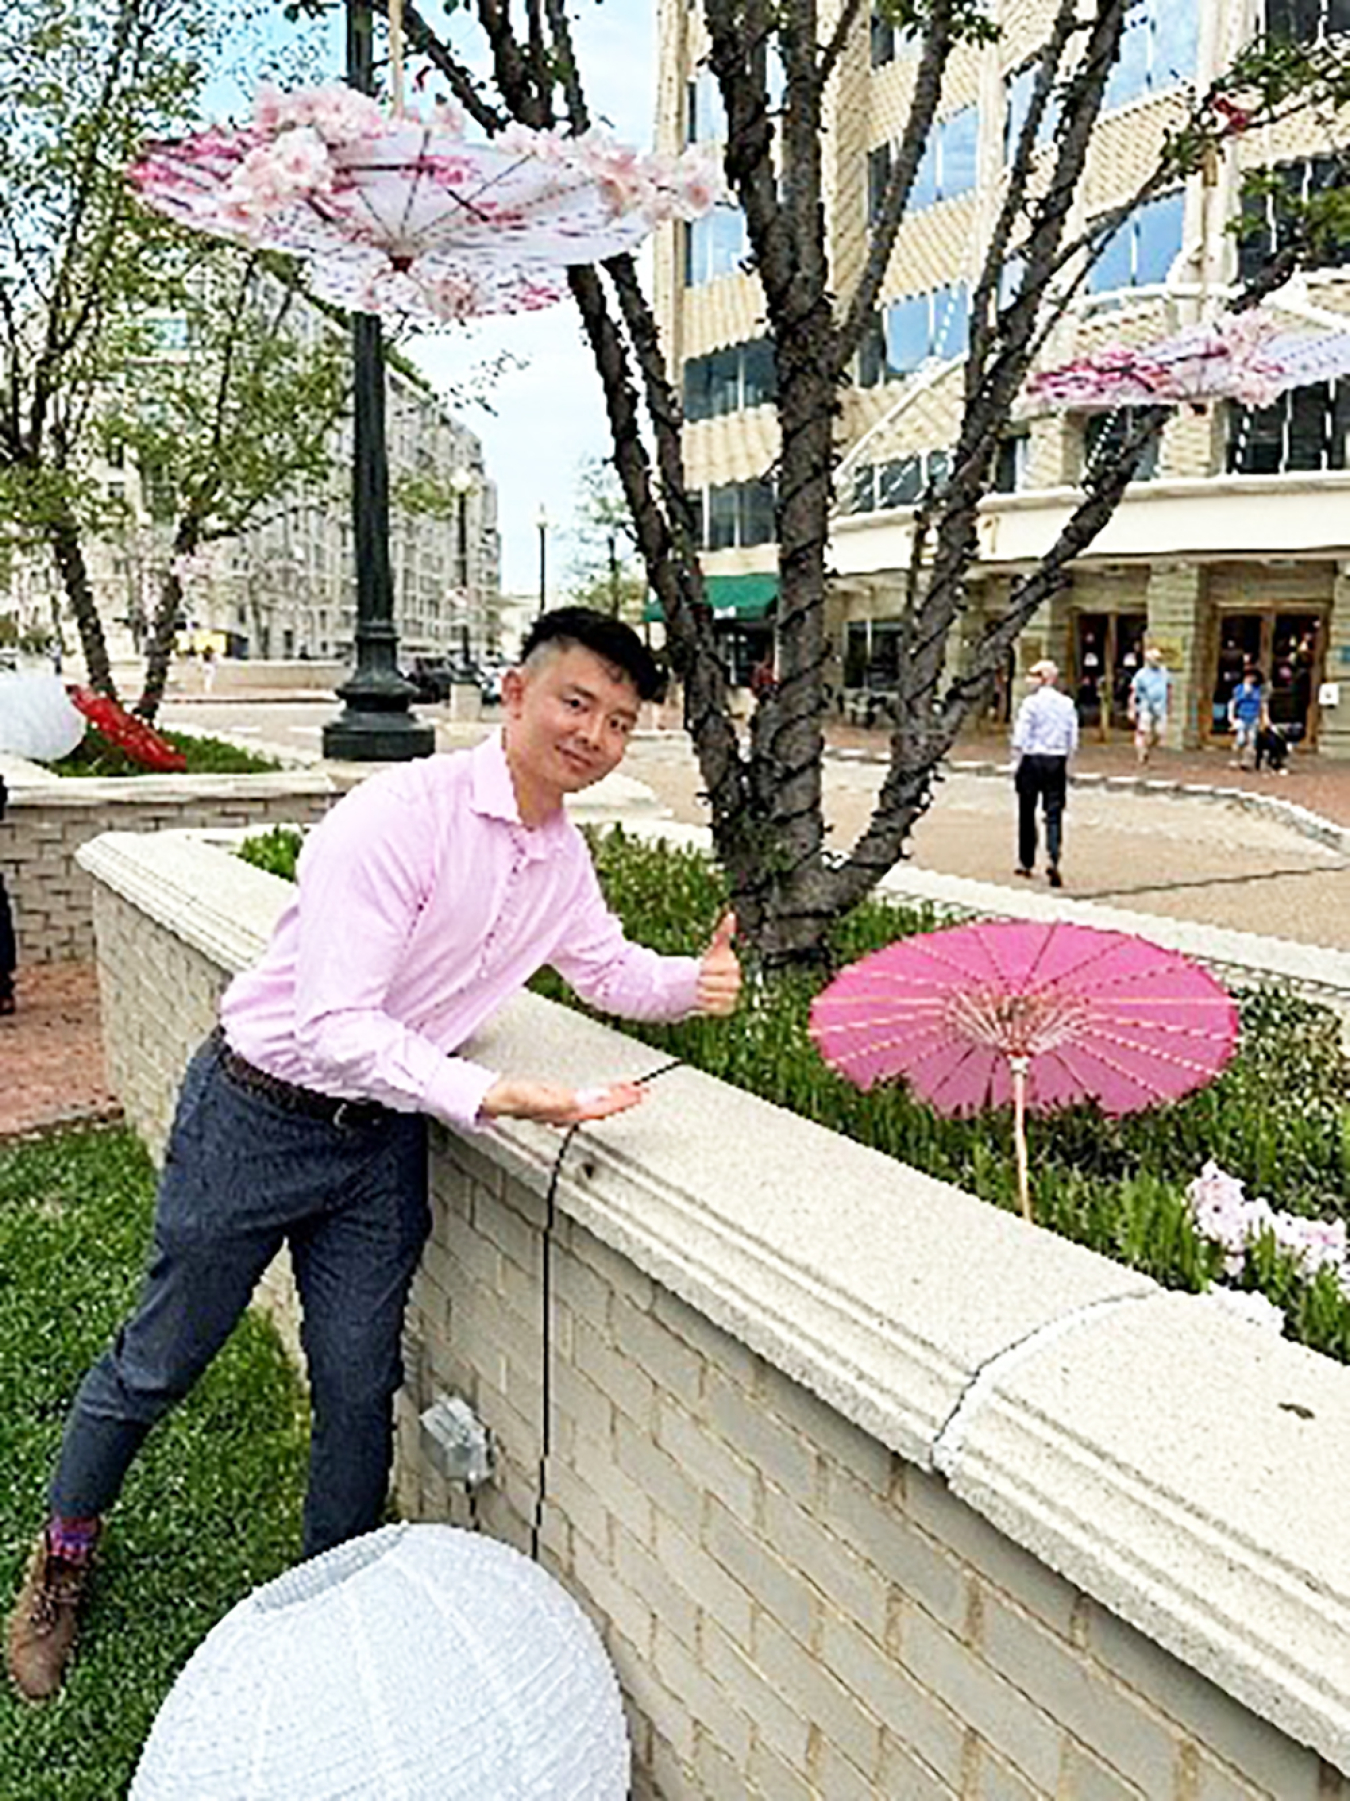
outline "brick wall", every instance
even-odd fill
[[[1237,1796],[1319,1801],[1342,1793],[1340,1778],[988,1525],[934,1476],[893,1453],[566,1216],[553,1235],[553,1449],[548,1462],[543,1540],[548,1561],[601,1628],[626,1692],[643,1797],[827,1797],[829,1801],[1046,1796],[1145,1801],[1236,1801]],[[410,1383],[400,1398],[398,1502],[407,1517],[467,1521],[462,1490],[448,1488],[422,1457],[418,1416],[439,1389],[466,1395],[493,1430],[504,1463],[478,1504],[482,1529],[527,1549],[536,1506],[542,1401],[541,1196],[488,1158],[444,1134],[435,1161],[436,1232],[416,1285],[408,1327]]]
[[[180,828],[265,829],[276,824],[309,824],[321,817],[350,783],[345,776],[293,770],[282,774],[26,782],[9,777],[10,803],[0,830],[0,865],[14,908],[20,963],[27,964],[90,959],[94,952],[90,880],[75,860],[79,848],[105,831],[157,832]]]

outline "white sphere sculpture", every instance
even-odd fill
[[[338,1547],[254,1591],[213,1628],[178,1677],[155,1720],[129,1791],[130,1801],[509,1801],[622,1801],[629,1793],[629,1749],[618,1682],[594,1627],[558,1582],[511,1547],[473,1533],[438,1525],[393,1525]]]

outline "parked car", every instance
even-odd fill
[[[412,683],[418,701],[429,704],[443,702],[448,698],[451,684],[457,678],[450,664],[441,658],[430,656],[414,656],[404,673],[405,679]]]

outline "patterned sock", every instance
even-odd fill
[[[90,1558],[100,1531],[101,1521],[97,1516],[89,1518],[75,1518],[52,1514],[46,1529],[48,1547],[53,1554],[71,1562],[84,1563]]]

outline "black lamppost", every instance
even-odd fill
[[[381,324],[377,316],[359,313],[352,316],[354,421],[353,516],[356,576],[355,671],[337,691],[344,712],[324,727],[322,742],[325,757],[355,761],[407,760],[434,751],[434,728],[412,716],[408,706],[416,690],[398,672],[392,572],[389,553],[389,492],[385,418],[386,384]],[[346,0],[347,82],[360,93],[374,94],[373,15],[371,0]]]
[[[539,535],[539,588],[537,616],[541,616],[547,609],[547,534],[551,522],[545,506],[541,503],[536,518],[536,523]]]

